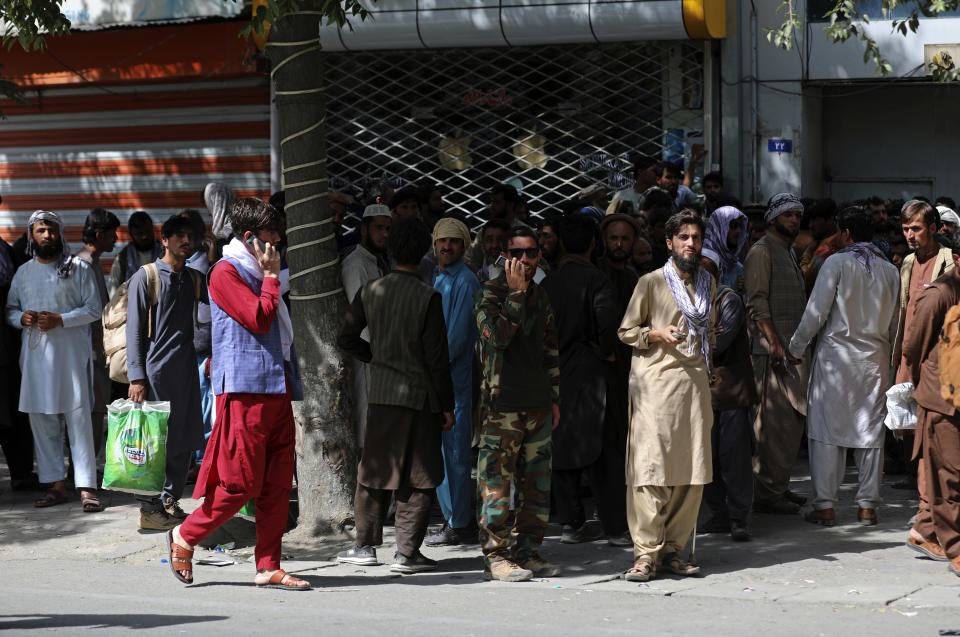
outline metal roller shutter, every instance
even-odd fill
[[[581,187],[600,181],[613,191],[632,183],[632,158],[639,154],[680,159],[683,152],[680,142],[692,140],[703,127],[703,44],[679,41],[600,45],[327,53],[325,57],[328,81],[328,164],[332,187],[359,193],[368,182],[386,177],[397,184],[439,182],[444,186],[448,206],[475,219],[485,211],[485,193],[496,183],[517,180],[533,214],[542,214],[573,196]]]

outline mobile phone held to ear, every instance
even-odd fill
[[[507,259],[505,256],[501,255],[497,257],[497,258],[494,265],[502,269],[505,269],[505,264],[507,263]]]
[[[265,252],[266,246],[264,242],[254,235],[252,235],[244,241],[244,242],[252,248],[256,245],[260,252]]]

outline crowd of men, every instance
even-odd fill
[[[623,577],[646,582],[661,570],[689,577],[701,569],[681,555],[693,532],[729,533],[733,541],[749,541],[751,514],[798,514],[811,523],[833,526],[849,451],[858,468],[857,521],[866,526],[877,524],[885,451],[914,469],[920,504],[906,545],[960,574],[960,517],[956,512],[960,415],[940,393],[939,337],[948,309],[960,301],[958,226],[953,201],[803,200],[787,192],[773,196],[754,221],[724,191],[719,173],[704,176],[702,202],[685,186],[675,165],[640,158],[633,185],[611,196],[601,184],[585,188],[560,210],[536,217],[510,184],[492,188],[482,224],[472,233],[463,216],[445,211],[442,187],[370,187],[359,202],[350,195],[330,193],[348,308],[336,344],[353,358],[354,427],[360,452],[354,506],[356,545],[337,556],[344,563],[376,567],[386,521],[393,516],[397,541],[390,569],[405,575],[437,568],[421,547],[480,543],[485,577],[508,582],[557,575],[561,569],[539,554],[549,519],[560,522],[564,544],[605,539],[612,546],[633,546],[634,561]],[[114,294],[127,294],[127,397],[171,402],[163,492],[141,498],[140,527],[167,531],[171,571],[183,582],[192,582],[192,548],[251,499],[257,504],[257,585],[304,591],[309,584],[280,570],[279,559],[294,465],[292,401],[303,397],[289,311],[282,192],[268,202],[235,198],[224,185],[210,184],[204,194],[212,219],[212,233],[196,210],[166,219],[157,243],[147,213],[129,217],[130,243],[119,252],[107,282],[98,258],[114,247],[119,220],[105,209],[92,210],[83,231],[84,250],[71,258],[57,214],[40,210],[30,217],[22,259],[15,246],[0,252],[0,283],[7,284],[5,351],[20,351],[19,370],[3,360],[10,384],[0,432],[15,489],[48,488],[36,506],[54,506],[69,499],[63,459],[63,423],[67,429],[73,474],[84,511],[99,511],[95,458],[103,452],[103,407],[120,389],[107,377],[100,312]],[[886,392],[895,382],[913,384],[918,422],[910,458],[895,456],[904,443],[885,435]],[[790,475],[805,437],[812,479],[812,500],[789,490]],[[189,517],[178,505],[192,472],[198,472],[193,496],[204,501]],[[427,534],[435,496],[445,524]],[[349,209],[362,211],[353,231],[341,229]],[[696,530],[702,502],[712,517]]]

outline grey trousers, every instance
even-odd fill
[[[844,477],[846,462],[847,448],[828,444],[810,438],[808,442],[812,483],[814,497],[812,503],[814,509],[819,510],[834,508],[837,501],[837,493]],[[859,507],[873,509],[883,502],[880,496],[880,486],[882,475],[883,448],[852,448],[853,454],[859,473],[859,484],[855,499]]]

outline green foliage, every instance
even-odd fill
[[[892,70],[892,66],[875,41],[866,33],[864,26],[872,20],[869,15],[860,11],[866,0],[836,0],[833,6],[824,16],[829,21],[824,28],[829,39],[835,43],[848,41],[852,38],[860,40],[864,46],[863,61],[874,65],[877,74],[886,77]],[[881,20],[891,20],[893,31],[903,36],[917,31],[921,17],[935,17],[945,12],[960,9],[960,0],[881,0]],[[790,0],[784,0],[778,7],[777,14],[785,14],[779,28],[766,28],[768,40],[783,50],[791,50],[796,31],[802,29],[803,25]],[[928,68],[935,80],[942,81],[955,81],[960,78],[960,73],[948,54],[935,58]],[[907,6],[910,12],[903,18],[891,19],[894,9]]]
[[[69,33],[71,24],[61,11],[62,0],[0,0],[0,20],[3,24],[3,30],[0,36],[0,41],[9,51],[16,42],[26,51],[43,49],[45,35],[59,35]]]
[[[275,24],[285,16],[301,13],[319,15],[321,19],[325,20],[327,25],[335,24],[341,28],[346,27],[352,29],[351,18],[358,18],[362,21],[369,16],[369,12],[359,0],[266,0],[265,4],[257,6],[249,24],[242,30],[240,36],[249,37],[253,34],[263,35],[266,31],[267,25]],[[240,0],[230,0],[236,2]]]

